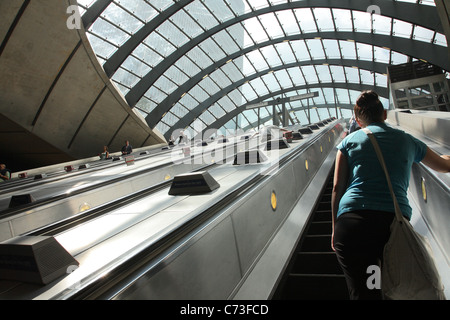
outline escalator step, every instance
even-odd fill
[[[290,275],[283,291],[281,299],[292,300],[348,300],[348,293],[344,276],[342,275],[319,275],[298,274],[294,275]]]
[[[316,210],[320,212],[321,211],[331,211],[331,201],[320,201]]]
[[[305,236],[305,237],[300,250],[302,252],[333,252],[331,246],[331,236],[332,235],[329,234],[325,235],[309,235]]]
[[[343,274],[342,270],[337,261],[336,254],[333,252],[302,252],[297,254],[295,261],[292,268],[290,272],[292,274]]]
[[[332,217],[332,215],[331,210],[327,210],[323,211],[317,211],[314,215],[312,221],[331,221]]]
[[[330,234],[331,232],[332,225],[331,221],[312,221],[308,229],[308,234],[311,235],[319,235]]]

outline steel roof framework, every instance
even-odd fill
[[[285,97],[324,87],[333,88],[333,96],[308,99],[307,104],[313,107],[336,109],[338,104],[348,108],[355,101],[341,101],[335,90],[347,90],[351,100],[356,96],[350,91],[376,87],[382,97],[387,98],[387,80],[385,74],[387,65],[421,59],[433,63],[446,70],[450,69],[446,58],[447,46],[435,7],[423,4],[388,0],[368,1],[363,0],[333,1],[328,0],[302,1],[197,0],[163,1],[143,1],[79,0],[85,28],[106,73],[124,94],[130,106],[140,110],[150,127],[155,127],[168,137],[173,129],[193,127],[194,121],[201,121],[205,128],[231,127],[254,126],[258,123],[256,111],[244,111],[243,106],[280,96]],[[289,106],[295,114],[304,107]],[[381,15],[366,12],[376,8]],[[303,76],[303,86],[294,75]],[[321,93],[329,95],[330,91],[321,89]]]

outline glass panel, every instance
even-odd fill
[[[444,35],[440,33],[436,33],[435,39],[434,43],[438,45],[447,47],[447,41],[445,35]]]
[[[254,17],[244,21],[243,23],[249,34],[253,40],[254,42],[258,43],[262,42],[267,41],[269,40],[265,31],[256,17]]]
[[[246,31],[241,24],[234,24],[226,29],[230,35],[234,40],[234,41],[241,49],[244,48],[244,39],[249,37]]]
[[[239,90],[241,91],[242,95],[246,97],[247,100],[251,101],[257,98],[257,96],[255,92],[251,86],[250,87],[249,83],[246,83],[241,86],[240,86]]]
[[[374,34],[379,34],[390,35],[391,31],[392,23],[392,18],[375,14],[372,16],[373,30]]]
[[[388,84],[387,75],[376,73],[375,74],[375,81],[377,86],[379,86],[387,88]]]
[[[172,0],[152,0],[147,2],[150,2],[156,8],[161,11],[163,11],[168,8],[174,4],[174,1]]]
[[[323,48],[322,43],[320,39],[314,39],[310,40],[305,40],[305,42],[308,47],[310,51],[310,53],[314,60],[315,59],[323,59],[325,58],[325,54]]]
[[[141,77],[148,73],[151,69],[149,66],[140,61],[134,57],[130,55],[125,61],[122,66],[131,71],[135,74]]]
[[[225,53],[223,51],[220,47],[218,47],[217,43],[213,41],[214,40],[208,38],[199,45],[205,52],[205,53],[209,55],[212,60],[217,61],[222,59],[225,57]]]
[[[228,3],[231,10],[237,15],[241,15],[247,12],[251,11],[251,9],[247,4],[245,1],[239,0],[227,0],[227,4]]]
[[[357,11],[353,11],[354,25],[356,33],[357,32],[362,32],[367,33],[371,32],[372,28],[372,23],[371,25],[372,18],[370,13],[366,12]]]
[[[163,101],[167,96],[166,94],[157,88],[155,87],[151,87],[145,94],[148,98],[157,103],[159,103]]]
[[[292,10],[282,10],[284,11],[280,11],[276,12],[276,13],[286,35],[299,34],[300,32],[297,22],[293,13]]]
[[[287,69],[287,70],[295,86],[301,86],[306,84],[306,83],[299,67],[296,67]]]
[[[379,47],[374,47],[374,61],[386,63],[389,63],[390,59],[390,50],[388,49],[383,48]]]
[[[202,0],[203,3],[204,1],[205,6],[209,8],[216,17],[222,22],[232,18],[233,14],[228,7],[226,3],[222,1],[212,0]]]
[[[317,32],[317,29],[314,17],[313,16],[310,8],[304,8],[300,9],[294,9],[294,12],[300,25],[301,31],[305,33],[313,32]]]
[[[329,68],[328,66],[318,65],[314,67],[315,68],[319,77],[319,81],[323,83],[327,83],[331,82],[332,79]]]
[[[202,27],[206,30],[210,29],[219,24],[219,22],[214,18],[203,4],[203,2],[199,1],[194,1],[184,8],[196,21],[200,21],[201,23],[201,27]]]
[[[215,121],[215,119],[208,110],[205,110],[199,117],[199,119],[203,121],[206,125],[209,125]]]
[[[293,86],[292,80],[286,70],[282,70],[275,72],[275,75],[274,75],[279,82],[282,88],[289,88]],[[273,91],[275,90],[271,88],[272,92]]]
[[[335,89],[338,104],[350,104],[350,100],[348,90],[346,89],[342,89],[339,88]]]
[[[358,59],[368,61],[372,61],[373,59],[373,47],[374,46],[361,43],[356,43],[358,56]]]
[[[342,58],[347,59],[351,59],[355,60],[356,58],[356,54],[355,43],[352,41],[346,41],[340,40],[339,43],[341,48]]]
[[[432,30],[424,28],[419,26],[416,26],[414,27],[413,38],[418,40],[423,41],[430,43],[432,42],[434,35],[435,32]]]
[[[149,113],[156,108],[157,104],[153,102],[145,97],[142,97],[136,105],[136,107],[148,113]]]
[[[240,71],[241,68],[238,68],[234,62],[235,61],[228,63],[221,67],[222,71],[231,79],[231,81],[235,82],[241,79],[242,79],[242,74]],[[242,65],[238,63],[237,63],[237,65]]]
[[[122,94],[122,95],[126,95],[129,91],[130,90],[129,87],[126,87],[117,82],[113,80],[112,82],[119,90]]]
[[[346,82],[346,79],[344,69],[342,66],[330,66],[331,73],[334,81],[342,83],[342,82]]]
[[[331,10],[328,8],[313,8],[314,17],[316,18],[317,24],[320,32],[327,31],[335,31],[331,14]]]
[[[155,128],[160,132],[163,134],[164,134],[170,130],[170,127],[166,125],[162,122],[159,122],[156,126]]]
[[[93,49],[96,54],[104,58],[109,58],[117,49],[118,48],[94,35],[90,33],[87,33],[87,36]]]
[[[349,91],[350,101],[351,105],[355,105],[357,100],[359,97],[361,93],[361,92],[353,90],[349,90],[348,93]],[[353,111],[353,108],[352,109]]]
[[[102,17],[130,33],[133,33],[144,25],[143,23],[134,17],[129,14],[121,8],[112,2],[102,14]]]
[[[189,110],[185,108],[179,104],[178,104],[174,106],[170,111],[179,118],[181,118],[183,117],[189,113]]]
[[[361,83],[365,84],[374,85],[374,77],[373,73],[367,70],[359,69],[360,73]]]
[[[296,61],[296,59],[288,42],[285,42],[281,43],[275,44],[275,47],[281,58],[284,64],[287,64],[292,63]]]
[[[176,84],[170,80],[166,77],[165,76],[161,76],[155,83],[154,85],[162,91],[169,95],[171,93],[177,89],[178,88],[177,84]]]
[[[157,11],[149,5],[143,0],[120,0],[119,2],[123,7],[128,9],[130,11],[140,19],[146,22],[147,22],[154,18],[158,13],[158,11]]]
[[[223,72],[222,70],[218,69],[210,75],[210,77],[219,87],[224,88],[228,86],[232,85],[232,83],[229,79]]]
[[[263,96],[269,93],[269,92],[267,88],[261,78],[257,78],[253,80],[250,83],[254,90],[257,92],[258,96]]]
[[[323,97],[324,99],[324,103],[333,105],[334,108],[334,92],[333,88],[322,88]]]
[[[147,45],[156,52],[157,52],[164,57],[168,56],[170,54],[176,50],[176,48],[166,40],[162,37],[156,32],[152,32],[143,42]]]
[[[214,63],[207,54],[204,53],[199,47],[195,47],[187,53],[187,56],[195,63],[201,68],[205,68]]]
[[[304,75],[307,83],[309,84],[318,82],[318,78],[317,77],[316,72],[313,66],[303,66],[301,68]]]
[[[204,79],[198,84],[210,95],[213,95],[219,91],[221,89],[209,78],[211,77],[208,77]]]
[[[332,59],[339,59],[341,58],[340,54],[339,45],[337,40],[325,39],[321,41],[323,41],[323,45],[325,49],[325,51],[327,58]]]
[[[405,22],[400,20],[394,19],[393,30],[393,35],[400,37],[406,38],[410,38],[411,37],[412,29],[413,27],[411,23]]]
[[[200,72],[201,70],[194,64],[193,64],[191,60],[186,57],[182,57],[177,61],[175,65],[181,70],[189,76],[193,76]]]
[[[394,51],[391,51],[391,62],[393,65],[398,64],[402,64],[408,62],[408,56],[405,55]]]
[[[310,60],[311,59],[308,48],[307,48],[304,40],[299,40],[297,41],[292,41],[290,42],[296,56],[297,60],[302,61]]]
[[[167,20],[159,27],[158,27],[156,31],[163,37],[169,41],[175,46],[179,48],[180,47],[184,44],[188,42],[190,39],[182,32],[180,30],[175,24]]]
[[[130,36],[124,32],[113,26],[113,25],[101,18],[100,18],[90,27],[89,31],[110,42],[118,46],[125,42]]]
[[[360,82],[359,77],[359,72],[358,68],[354,67],[344,67],[347,78],[347,81],[353,83],[358,83]]]
[[[230,112],[236,109],[236,107],[232,100],[227,96],[226,96],[222,98],[217,102],[217,105],[226,112]]]
[[[167,125],[171,127],[175,125],[179,120],[177,117],[170,112],[167,112],[161,120],[162,121],[166,123]]]
[[[282,63],[278,54],[273,46],[267,46],[263,48],[261,48],[261,51],[267,61],[269,65],[269,66],[273,67],[281,65]]]
[[[193,20],[184,10],[179,10],[178,12],[173,15],[170,19],[175,25],[191,38],[195,37],[203,32],[203,30],[198,23]]]
[[[350,10],[338,9],[332,9],[332,12],[335,19],[335,22],[337,31],[353,31],[352,17],[351,12]]]
[[[179,101],[179,104],[183,106],[186,109],[190,111],[191,110],[198,106],[199,103],[200,102],[195,99],[189,94],[185,94]],[[197,89],[200,90],[202,89]],[[192,91],[191,92],[192,94]]]
[[[240,50],[240,49],[235,42],[225,30],[222,31],[214,35],[213,37],[217,44],[220,44],[220,48],[226,52],[227,54],[231,54]]]
[[[133,56],[134,55],[144,61],[148,64],[153,67],[163,60],[163,57],[159,54],[148,47],[145,43],[141,43],[133,52]]]
[[[275,92],[281,90],[280,84],[278,81],[277,73],[272,73],[274,72],[262,76],[262,78],[263,82],[270,92]]]
[[[208,109],[211,114],[213,114],[216,119],[218,119],[226,115],[226,112],[221,108],[219,104],[216,103],[213,105]]]
[[[283,31],[277,19],[273,13],[268,13],[260,16],[259,17],[261,23],[264,27],[270,38],[273,39],[280,37],[284,35]]]
[[[112,79],[128,87],[132,87],[134,83],[135,83],[140,79],[138,78],[129,72],[123,69],[124,68],[119,68],[114,75]]]
[[[188,81],[189,79],[184,72],[179,69],[174,65],[168,69],[164,75],[173,81],[179,86],[184,83]]]

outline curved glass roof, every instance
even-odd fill
[[[168,138],[175,129],[190,129],[196,131],[204,129],[234,130],[238,128],[245,130],[272,123],[272,106],[250,109],[245,108],[260,102],[295,96],[309,92],[318,92],[318,97],[286,103],[291,124],[308,124],[333,116],[349,117],[359,92],[365,89],[375,89],[382,97],[384,105],[388,107],[387,66],[421,59],[440,65],[436,57],[442,52],[447,56],[447,42],[442,30],[434,30],[437,16],[433,1],[416,0],[404,1],[353,1],[350,9],[347,1],[314,0],[315,7],[310,7],[312,1],[258,0],[78,0],[89,40],[104,70],[125,97],[128,103],[142,114],[151,128],[156,128]],[[439,66],[448,71],[448,64]]]

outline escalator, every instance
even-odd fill
[[[331,248],[331,228],[332,224],[331,219],[331,195],[333,183],[333,174],[334,170],[332,170],[328,182],[323,190],[317,205],[300,240],[298,245],[294,252],[283,277],[278,287],[273,296],[273,300],[346,300],[349,298],[344,276],[342,271],[337,261],[336,255]]]

